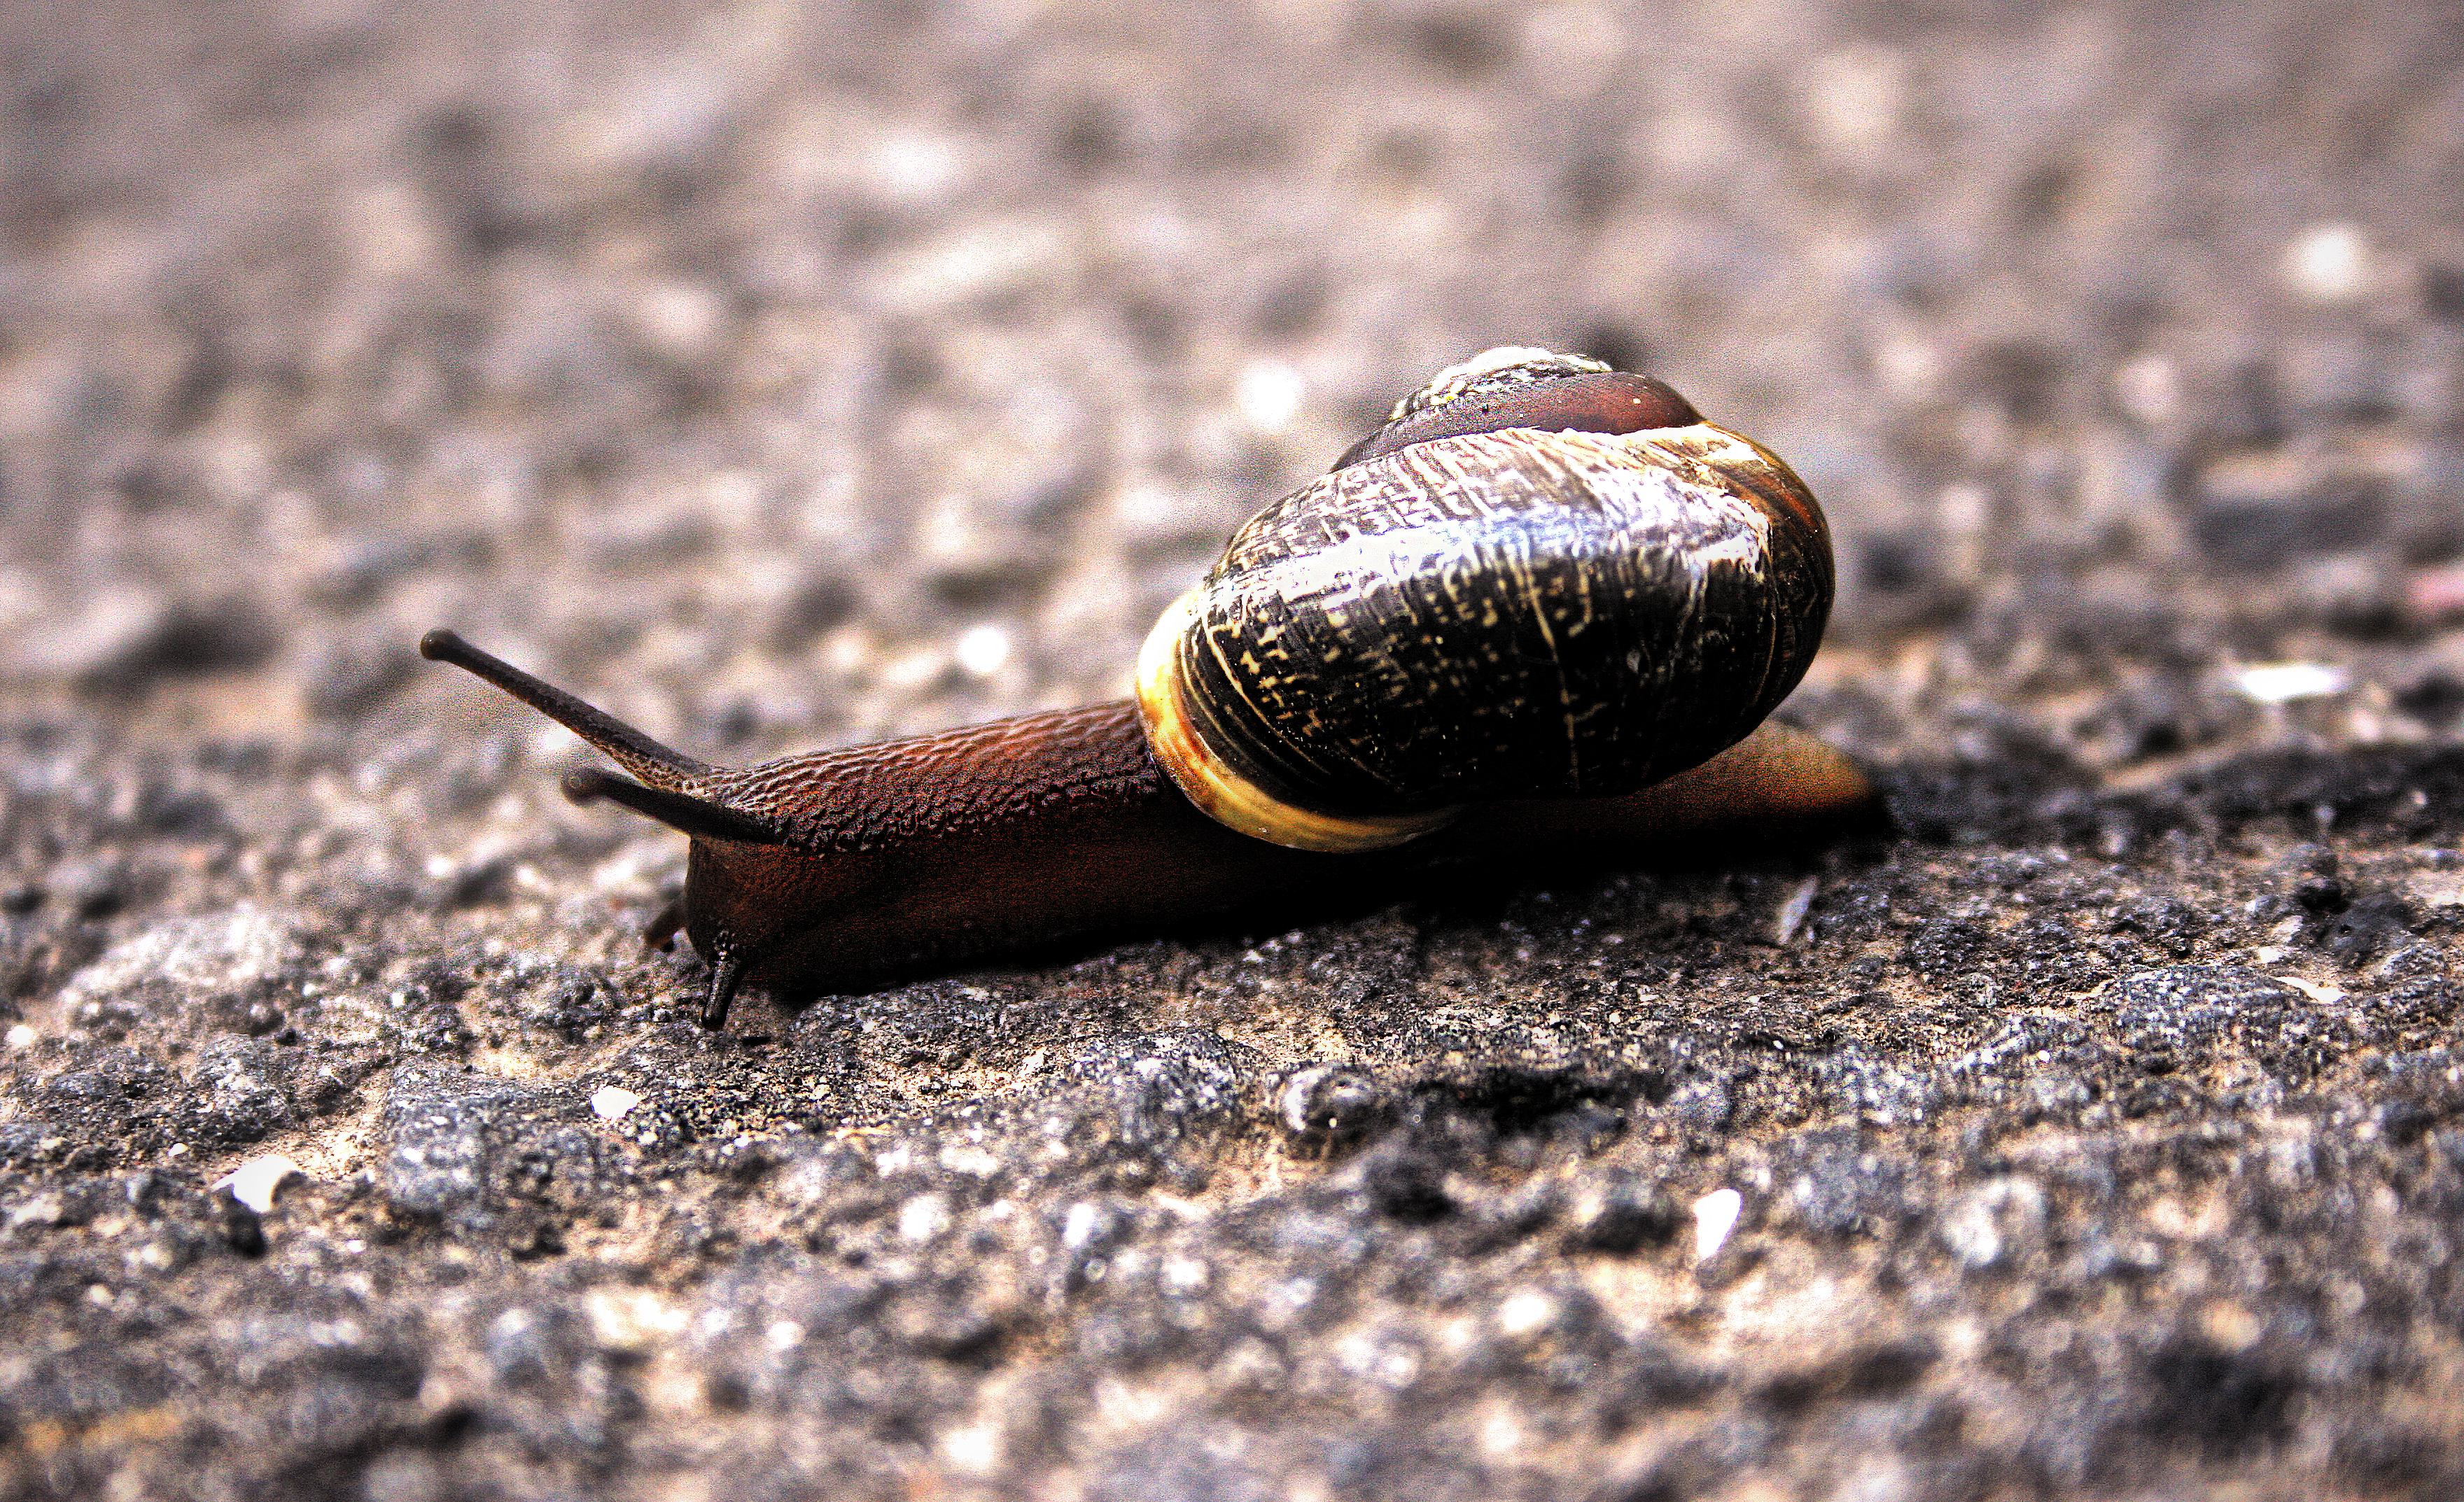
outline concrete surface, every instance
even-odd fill
[[[0,16],[0,1487],[8,1497],[1502,1499],[2453,1496],[2464,1490],[2464,1080],[2456,972],[2464,869],[2464,19],[2453,5],[1184,5],[1137,13],[1079,0],[711,7],[110,1]],[[1250,510],[1322,467],[1426,371],[1502,341],[1567,344],[1650,370],[1793,460],[1832,509],[1845,583],[1831,646],[1786,714],[1871,760],[1904,832],[1874,848],[1460,893],[1276,933],[1178,937],[692,1027],[699,966],[632,938],[682,875],[681,839],[556,795],[575,742],[410,649],[446,623],[689,748],[740,761],[1120,693],[1143,629]]]

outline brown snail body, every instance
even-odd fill
[[[1872,790],[1845,758],[1798,732],[1761,723],[1810,664],[1833,594],[1828,527],[1801,482],[1765,450],[1705,423],[1663,384],[1539,350],[1498,350],[1439,375],[1329,474],[1253,518],[1204,581],[1164,614],[1141,657],[1138,699],[1001,720],[921,738],[800,755],[740,770],[693,762],[440,630],[422,639],[423,654],[467,668],[576,731],[633,775],[576,771],[563,785],[578,803],[606,797],[692,836],[686,891],[649,937],[685,932],[713,969],[703,1022],[719,1027],[738,986],[794,995],[850,990],[1074,936],[1152,930],[1272,899],[1371,889],[1409,870],[1574,849],[1624,856],[1724,833],[1835,826],[1871,811]]]

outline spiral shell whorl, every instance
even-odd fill
[[[1411,838],[1478,799],[1628,793],[1700,762],[1747,734],[1795,684],[1809,663],[1831,601],[1831,556],[1818,507],[1786,466],[1749,441],[1697,420],[1633,432],[1506,431],[1452,433],[1353,461],[1266,508],[1236,534],[1219,565],[1159,622],[1141,659],[1140,696],[1155,754],[1197,803],[1237,829],[1309,849],[1365,849]],[[1599,366],[1515,350],[1502,386],[1457,366],[1398,406],[1393,426],[1531,383],[1594,378]]]
[[[1507,391],[1566,376],[1609,373],[1613,367],[1589,356],[1558,353],[1532,346],[1497,346],[1437,372],[1425,384],[1397,401],[1386,418],[1388,427],[1424,411],[1482,394]]]

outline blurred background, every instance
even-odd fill
[[[1788,4],[1261,4],[1119,9],[1072,3],[450,6],[237,1],[8,7],[0,32],[0,671],[14,700],[142,718],[151,732],[396,740],[468,691],[412,672],[416,632],[445,621],[693,744],[777,750],[1119,692],[1142,629],[1249,510],[1317,471],[1427,371],[1496,342],[1571,345],[1655,373],[1793,459],[1834,513],[1846,584],[1821,687],[1855,682],[1904,721],[1982,691],[2102,765],[2248,730],[2246,695],[2182,707],[2236,662],[2361,655],[2464,614],[2464,36],[2452,7]],[[2464,692],[2415,653],[2391,688],[2444,714]]]

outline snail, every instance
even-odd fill
[[[1322,476],[1264,509],[1236,533],[1220,562],[1159,619],[1139,655],[1134,698],[730,768],[698,762],[439,629],[422,638],[422,654],[467,670],[574,731],[622,768],[571,771],[561,788],[577,804],[605,799],[690,836],[685,891],[645,932],[663,947],[682,930],[711,970],[700,1020],[720,1028],[740,987],[795,997],[852,991],[1061,939],[1157,929],[1297,895],[1355,893],[1445,864],[1633,855],[1716,840],[1757,841],[1871,821],[1875,792],[1846,757],[1804,733],[1765,721],[1811,664],[1835,591],[1827,521],[1787,464],[1752,441],[1707,423],[1666,384],[1579,357],[1507,346],[1438,373]]]

